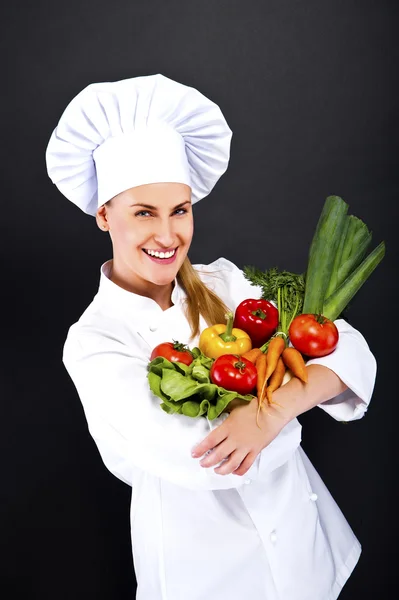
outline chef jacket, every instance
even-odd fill
[[[63,361],[81,400],[89,429],[105,465],[117,477],[132,487],[130,518],[133,559],[137,583],[136,600],[244,600],[335,600],[358,560],[361,546],[337,505],[301,447],[301,426],[296,418],[288,423],[274,440],[260,452],[245,476],[215,474],[214,467],[204,468],[191,455],[191,449],[229,416],[225,413],[213,421],[164,412],[160,407],[161,400],[150,392],[147,376],[147,367],[152,349],[161,342],[176,340],[192,347],[198,344],[198,338],[190,339],[191,331],[184,309],[186,294],[176,277],[172,294],[172,306],[164,311],[154,300],[129,292],[109,280],[111,261],[102,264],[98,292],[77,322],[70,327],[64,347]],[[377,364],[363,336],[344,320],[338,318],[339,341],[336,350],[326,357],[309,360],[307,364],[321,364],[334,371],[348,387],[344,393],[321,404],[320,408],[340,422],[360,419],[365,413],[372,394]],[[242,300],[261,297],[261,288],[248,282],[240,269],[227,259],[221,258],[208,265],[193,265],[201,279],[234,311]],[[208,326],[201,316],[200,331]]]

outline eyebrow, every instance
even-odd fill
[[[157,210],[157,207],[151,205],[139,203],[134,204],[130,205],[130,207],[136,207],[138,206],[153,210]],[[190,204],[192,203],[188,200],[187,200],[183,202],[174,207],[172,210],[175,210],[182,207],[188,203]]]

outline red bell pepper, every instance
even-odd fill
[[[279,320],[279,314],[277,308],[269,301],[262,299],[246,299],[239,304],[235,312],[234,327],[244,330],[250,337],[254,347],[260,347],[270,338],[277,328]]]

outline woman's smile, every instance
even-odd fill
[[[143,249],[143,251],[150,260],[159,264],[164,264],[164,265],[173,263],[176,259],[178,247],[174,249],[169,251],[158,251]]]

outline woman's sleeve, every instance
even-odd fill
[[[318,364],[325,366],[335,372],[348,388],[345,392],[318,406],[337,420],[346,422],[360,419],[366,412],[373,393],[376,374],[376,360],[362,334],[343,319],[337,319],[335,323],[339,332],[339,339],[337,347],[331,354],[324,357],[307,360],[307,365]]]
[[[243,271],[228,259],[221,257],[209,265],[193,265],[210,288],[214,290],[233,311],[242,301],[249,298],[258,299],[261,297],[262,291],[261,287],[253,284],[245,277]]]
[[[211,429],[205,418],[194,419],[180,414],[169,415],[160,408],[160,400],[150,392],[147,376],[147,362],[124,344],[107,334],[88,333],[76,323],[70,329],[64,347],[63,362],[75,386],[83,406],[90,434],[95,441],[105,466],[116,476],[126,483],[131,484],[134,467],[181,486],[196,490],[202,490],[236,488],[248,480],[256,478],[258,474],[258,467],[255,463],[244,477],[217,474],[211,469],[200,467],[198,458],[191,457],[191,449],[209,434]]]

